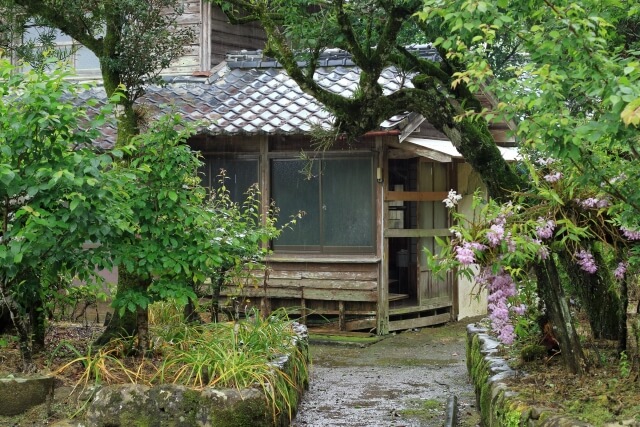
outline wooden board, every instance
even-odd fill
[[[389,322],[389,331],[393,331],[430,326],[446,323],[451,320],[451,313],[445,313],[431,316],[400,320],[392,321]]]
[[[418,306],[413,306],[397,308],[390,308],[390,316],[408,314],[413,313],[417,313],[435,309],[446,308],[451,306],[451,299],[447,296],[443,296],[445,297],[435,298],[424,301],[424,303]]]

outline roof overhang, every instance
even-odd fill
[[[417,156],[428,158],[438,162],[447,163],[457,160],[464,160],[464,158],[449,140],[442,140],[412,137],[408,137],[401,143],[394,142],[389,144],[390,147],[405,150]],[[516,147],[504,147],[498,146],[503,158],[508,162],[516,161],[521,158]]]

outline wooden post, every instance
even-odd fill
[[[388,161],[385,146],[382,137],[376,137],[377,167],[381,169],[382,182],[377,182],[376,189],[377,230],[376,236],[378,244],[377,248],[377,252],[381,259],[378,268],[378,290],[377,313],[376,331],[378,335],[384,335],[389,333],[389,312],[388,289],[388,271],[389,249],[388,239],[384,237],[384,231],[388,228],[387,208],[388,204],[384,199],[386,182],[388,182]]]
[[[305,298],[301,298],[300,302],[301,306],[301,316],[299,322],[305,325],[307,324],[307,315],[306,302]]]
[[[345,305],[344,301],[339,301],[339,330],[341,331],[345,331],[346,329]]]

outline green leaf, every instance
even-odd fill
[[[169,191],[168,194],[169,199],[175,202],[178,200],[178,196],[176,192],[174,191]]]
[[[15,177],[15,172],[4,165],[0,165],[0,180],[4,185],[9,186]]]

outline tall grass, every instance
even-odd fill
[[[298,388],[307,383],[308,377],[306,347],[302,347],[296,342],[297,338],[284,312],[277,312],[264,320],[257,314],[242,322],[214,323],[196,326],[170,327],[164,325],[158,330],[152,331],[166,343],[175,343],[162,348],[163,359],[154,378],[150,379],[152,383],[172,382],[199,388],[210,386],[239,389],[256,386],[261,388],[271,403],[275,416],[284,412],[290,416],[297,405]],[[279,366],[273,362],[284,355],[291,355],[286,366]]]
[[[278,311],[264,320],[256,313],[244,321],[201,324],[185,324],[180,307],[166,303],[150,307],[150,333],[154,340],[153,353],[148,359],[126,359],[126,347],[131,340],[118,340],[98,349],[89,348],[86,355],[73,350],[77,357],[62,367],[59,371],[81,364],[83,371],[80,376],[82,384],[128,382],[148,384],[173,383],[198,388],[211,387],[240,389],[250,387],[260,387],[272,407],[274,418],[287,414],[290,418],[297,405],[300,388],[308,384],[308,356],[306,343],[298,342],[298,338],[284,311]],[[290,356],[284,366],[275,362],[282,359],[284,355]]]

